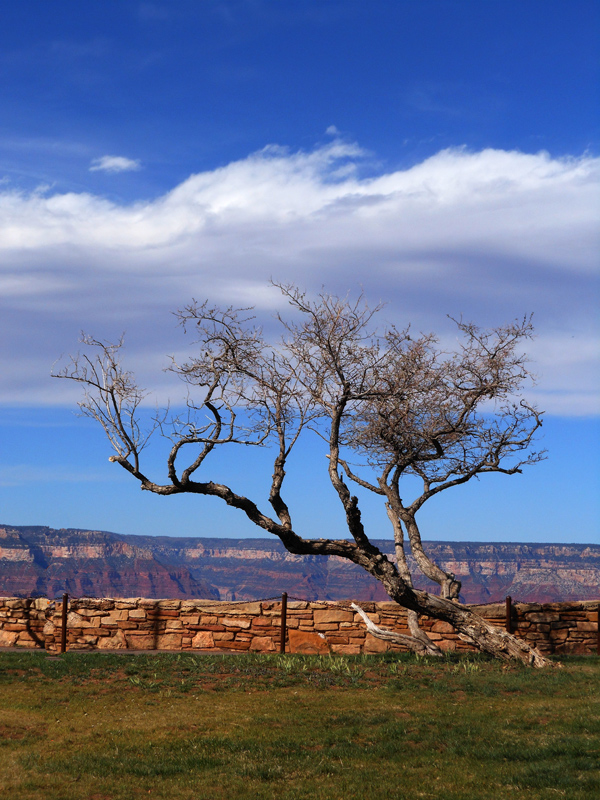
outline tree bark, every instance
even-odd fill
[[[428,557],[423,548],[419,529],[414,517],[404,513],[404,518],[411,546],[412,553],[421,571],[431,580],[439,584],[441,588],[442,597],[452,600],[458,599],[461,586],[461,582],[456,580],[454,575],[443,570]]]
[[[387,514],[393,526],[396,558],[396,566],[401,579],[410,587],[413,587],[412,577],[408,565],[404,545],[404,534],[401,521],[397,513],[395,513],[392,505],[387,501],[386,507]],[[426,651],[433,655],[441,655],[441,651],[437,647],[420,627],[418,619],[418,615],[415,611],[409,610],[407,618],[408,625],[412,638],[418,642]],[[376,636],[376,632],[370,631]]]
[[[460,638],[474,645],[481,651],[508,662],[515,660],[525,665],[538,668],[562,665],[547,658],[541,652],[524,641],[493,625],[471,610],[453,601],[423,592],[413,590],[414,599],[403,596],[403,604],[418,612],[450,623],[456,630]]]
[[[366,624],[367,630],[370,634],[379,639],[406,646],[410,651],[423,655],[430,655],[438,657],[442,656],[443,652],[430,640],[418,626],[417,614],[412,611],[408,611],[409,621],[409,629],[412,635],[410,636],[386,629],[377,626],[359,606],[354,602],[350,605],[361,617]]]

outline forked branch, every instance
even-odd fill
[[[439,655],[439,648],[419,629],[418,614],[444,620],[487,652],[544,667],[550,662],[524,642],[497,630],[457,602],[461,583],[429,558],[423,547],[415,515],[429,498],[486,473],[513,475],[544,457],[533,445],[542,420],[539,412],[519,395],[530,376],[520,345],[532,335],[530,319],[487,332],[457,320],[461,344],[451,352],[443,351],[432,334],[413,336],[409,329],[378,329],[374,320],[381,307],[369,308],[361,297],[356,302],[322,293],[314,300],[292,285],[278,286],[296,314],[291,320],[279,317],[283,334],[278,342],[267,341],[249,309],[221,308],[194,301],[177,315],[185,330],[194,333],[194,353],[185,361],[168,367],[188,386],[187,417],[160,412],[146,430],[140,422],[145,393],[119,362],[122,340],[113,345],[86,336],[83,341],[96,355],[78,355],[56,375],[83,384],[85,392],[79,408],[101,424],[116,453],[110,457],[138,480],[142,489],[161,495],[191,494],[215,497],[239,511],[262,530],[278,537],[292,554],[338,556],[359,565],[382,584],[390,597],[408,610],[409,636],[401,637],[364,620],[375,636],[403,643],[420,652]],[[343,509],[349,539],[320,537],[322,521],[316,510],[311,525],[318,538],[304,538],[293,528],[291,508],[282,491],[296,443],[307,428],[318,431],[327,448],[327,476]],[[256,501],[207,476],[211,456],[218,447],[273,446],[273,469],[266,497],[275,517],[265,513]],[[397,561],[393,562],[374,545],[365,527],[358,500],[346,481],[383,499],[393,529]],[[140,455],[156,429],[171,439],[164,482],[154,481],[141,470]],[[415,590],[404,547],[405,530],[419,569],[441,587],[442,597]],[[422,491],[406,499],[403,495],[406,476],[422,481]],[[369,467],[352,468],[353,458]]]

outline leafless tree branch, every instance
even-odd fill
[[[362,296],[354,302],[322,292],[314,301],[293,285],[275,283],[293,310],[291,318],[278,317],[283,332],[279,341],[268,342],[249,309],[219,308],[195,301],[176,314],[185,332],[193,333],[193,354],[181,364],[172,359],[169,369],[188,386],[187,414],[158,413],[146,431],[138,414],[145,395],[119,361],[122,340],[113,345],[86,336],[83,341],[96,355],[77,355],[56,376],[80,382],[85,390],[80,410],[100,422],[116,454],[110,457],[138,480],[142,489],[162,495],[185,493],[217,497],[269,533],[277,536],[292,554],[340,556],[361,566],[381,582],[390,596],[409,610],[410,637],[402,641],[421,653],[438,650],[418,626],[419,613],[445,620],[487,652],[544,667],[548,662],[536,650],[498,631],[459,603],[460,581],[431,560],[423,544],[415,515],[431,497],[479,476],[495,472],[512,476],[545,456],[535,448],[535,436],[543,422],[541,413],[521,397],[522,388],[532,379],[521,346],[533,335],[530,317],[487,331],[457,319],[457,346],[446,352],[432,334],[413,335],[409,329],[377,328],[376,318],[382,307],[369,308]],[[304,538],[294,529],[291,510],[283,491],[288,464],[300,436],[308,429],[317,431],[327,446],[327,476],[341,503],[350,539]],[[272,448],[273,468],[267,499],[275,517],[265,514],[257,503],[224,484],[195,478],[206,472],[214,449],[235,444]],[[346,481],[382,498],[394,533],[396,563],[377,550],[364,527],[358,500]],[[156,429],[171,440],[164,483],[154,481],[141,471],[140,454]],[[441,596],[415,590],[405,551],[405,533],[419,569],[441,588]],[[402,497],[405,476],[420,478],[422,491],[407,499]],[[358,475],[350,457],[367,462]],[[315,510],[314,530],[322,526]]]

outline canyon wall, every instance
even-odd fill
[[[67,650],[157,650],[199,652],[253,651],[266,653],[279,651],[281,639],[281,602],[226,603],[206,600],[102,599],[83,598],[69,602],[67,618]],[[390,644],[367,633],[361,617],[346,603],[292,601],[288,602],[285,652],[354,654],[404,650],[402,646]],[[514,633],[546,653],[567,653],[590,654],[598,651],[598,601],[555,604],[517,604],[512,608],[511,627]],[[0,647],[44,648],[51,653],[60,649],[62,602],[45,599],[0,598]],[[406,611],[393,602],[367,602],[360,604],[375,623],[401,633],[408,633]],[[421,625],[442,650],[468,651],[475,648],[461,640],[449,623],[421,617]],[[482,616],[501,628],[506,622],[504,603],[474,607]]]
[[[279,594],[283,591],[306,600],[339,600],[343,599],[378,600],[388,599],[381,585],[359,567],[337,557],[299,556],[288,553],[278,541],[263,539],[189,539],[183,538],[122,536],[124,541],[144,543],[161,561],[187,566],[192,574],[216,587],[222,600],[252,600]],[[592,599],[600,597],[600,545],[499,543],[426,542],[425,547],[435,561],[462,580],[461,601],[468,603],[486,603],[510,595],[522,601],[551,602]],[[408,560],[418,589],[432,590],[432,584],[421,575],[407,546]],[[374,544],[394,560],[393,541],[377,539]]]
[[[66,592],[75,596],[136,595],[183,598],[190,597],[219,599],[218,590],[200,578],[196,578],[184,564],[165,564],[156,558],[150,547],[137,546],[107,532],[72,530],[56,530],[44,527],[9,528],[0,526],[0,593],[7,595],[26,596],[44,595],[54,597]]]
[[[304,557],[288,553],[278,540],[135,536],[96,531],[25,526],[0,526],[0,595],[30,597],[38,594],[54,598],[67,591],[72,596],[119,597],[137,596],[229,600],[257,600],[280,595],[282,591],[304,600],[345,600],[382,601],[388,599],[381,585],[357,566],[339,558],[314,556]],[[549,602],[592,600],[600,596],[600,545],[560,544],[425,542],[426,549],[444,568],[455,573],[463,583],[461,601],[468,603],[484,603],[503,599],[507,594],[520,601]],[[375,544],[393,559],[393,542],[377,539]],[[416,588],[432,590],[432,585],[414,569]],[[415,565],[408,549],[409,563]]]

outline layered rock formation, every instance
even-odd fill
[[[304,557],[288,553],[279,542],[267,539],[237,539],[120,536],[122,540],[151,548],[156,557],[164,563],[186,565],[194,575],[218,587],[221,600],[249,600],[274,596],[283,592],[307,600],[336,600],[352,598],[363,600],[385,600],[387,596],[380,584],[358,567],[340,558]],[[600,545],[496,543],[428,542],[425,547],[436,561],[459,577],[463,583],[461,598],[466,603],[485,603],[503,598],[508,594],[521,601],[548,602],[593,599],[600,597]],[[409,559],[417,587],[431,590],[432,584],[420,575],[409,550]],[[374,543],[384,552],[393,557],[393,542],[380,539]]]
[[[0,527],[0,595],[15,596],[45,595],[53,598],[66,591],[75,596],[194,598],[230,600],[253,600],[279,596],[282,591],[305,600],[386,600],[382,586],[358,567],[338,558],[304,557],[289,554],[277,540],[132,536],[98,531],[56,530],[44,527]],[[597,599],[600,595],[600,545],[564,544],[426,542],[426,547],[432,557],[459,577],[463,584],[461,599],[467,603],[487,603],[509,595],[521,602],[554,602]],[[384,540],[375,542],[383,552],[393,555],[393,542]],[[432,583],[417,577],[417,587],[431,589]]]
[[[151,549],[133,545],[110,533],[69,529],[55,530],[45,527],[0,527],[0,594],[7,596],[43,596],[55,597],[65,592],[75,596],[101,597],[106,595],[187,598],[192,597],[218,599],[218,591],[193,575],[185,566],[164,564],[154,556]]]

